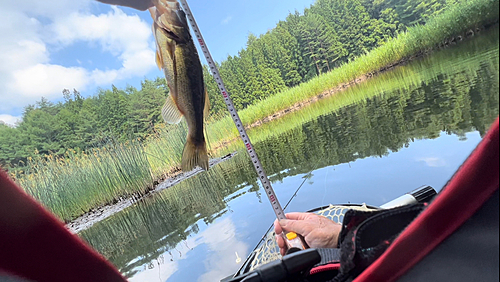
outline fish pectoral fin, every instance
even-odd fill
[[[156,63],[159,69],[162,70],[163,68],[163,62],[161,56],[161,54],[158,47],[156,54]]]
[[[162,116],[165,122],[171,124],[179,124],[182,119],[182,114],[179,110],[175,102],[172,98],[172,95],[169,95],[162,109]]]
[[[205,89],[205,101],[204,114],[204,118],[207,119],[209,115],[210,108],[210,104],[208,92],[206,88]]]
[[[173,60],[175,63],[175,54],[176,46],[175,41],[174,41],[170,39],[168,41],[167,39],[166,50],[171,60]]]

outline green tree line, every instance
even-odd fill
[[[142,82],[140,91],[132,86],[122,91],[114,86],[109,90],[100,90],[97,95],[85,98],[76,90],[70,91],[66,89],[63,92],[64,101],[53,103],[44,98],[32,105],[25,107],[22,117],[22,121],[14,128],[0,123],[0,166],[9,167],[23,166],[27,159],[36,155],[62,155],[69,149],[79,151],[98,146],[108,141],[110,137],[123,141],[129,140],[133,138],[144,138],[154,132],[156,126],[162,122],[160,109],[168,93],[168,89],[165,79],[159,78],[153,81],[147,80]]]
[[[393,37],[410,26],[417,24],[425,24],[428,19],[440,13],[446,8],[457,3],[459,1],[440,0],[317,0],[314,5],[300,13],[291,13],[284,21],[280,21],[275,28],[260,36],[249,35],[247,46],[234,56],[230,56],[219,65],[222,77],[237,109],[242,109],[255,102],[311,79],[316,76],[329,71],[383,44],[388,39]],[[205,69],[206,82],[214,113],[223,113],[226,105],[218,92],[217,84],[210,76],[209,70]]]
[[[230,56],[219,64],[220,71],[237,109],[242,109],[254,103],[344,64],[382,44],[388,39],[412,25],[421,24],[447,7],[463,0],[317,0],[315,4],[301,12],[292,13],[283,21],[279,22],[275,28],[260,36],[249,35],[247,46],[235,56]],[[94,96],[85,98],[77,91],[63,90],[63,102],[53,103],[44,98],[23,110],[22,121],[14,128],[0,123],[0,167],[9,168],[22,167],[27,159],[36,155],[63,155],[68,149],[83,150],[98,146],[111,137],[120,141],[147,137],[163,124],[159,112],[169,89],[164,78],[153,80],[143,80],[140,90],[130,86],[123,90],[113,87],[108,90],[101,90]],[[225,106],[209,70],[205,65],[205,79],[212,106],[211,113],[217,115],[225,114]]]

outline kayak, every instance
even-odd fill
[[[371,206],[364,204],[354,204],[332,205],[327,206],[308,211],[325,217],[339,224],[342,224],[346,213],[351,210],[362,211],[374,211],[382,209],[388,209],[418,203],[424,203],[430,201],[437,193],[434,188],[428,186],[424,186],[395,199],[379,207]],[[241,281],[237,277],[242,277],[260,267],[282,259],[279,248],[275,239],[276,234],[272,227],[266,233],[256,247],[247,258],[245,262],[235,274],[220,281],[223,282]]]

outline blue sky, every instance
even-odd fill
[[[49,2],[30,0],[22,1],[0,1],[0,16],[3,20],[0,30],[0,94],[0,120],[13,125],[20,117],[25,106],[39,100],[43,96],[54,102],[62,99],[62,90],[76,88],[85,96],[93,95],[101,88],[108,89],[112,84],[122,88],[128,85],[139,87],[140,81],[146,78],[153,79],[164,74],[155,67],[154,56],[155,45],[150,26],[152,21],[148,12],[141,12],[128,8],[114,7],[91,0],[53,0]],[[278,21],[285,19],[289,12],[300,11],[313,4],[314,0],[277,0],[273,1],[257,0],[252,1],[242,0],[189,0],[189,4],[204,36],[215,60],[220,61],[244,48],[249,33],[259,35],[274,27]]]

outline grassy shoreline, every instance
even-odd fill
[[[349,84],[364,76],[379,72],[417,56],[432,51],[454,38],[465,35],[470,30],[475,30],[498,22],[499,14],[499,2],[495,0],[473,0],[461,5],[456,6],[430,21],[425,25],[412,27],[397,37],[388,41],[382,46],[377,48],[353,61],[298,86],[274,95],[239,112],[240,117],[245,125],[250,125],[275,113],[294,106],[295,104],[306,100],[344,84]],[[217,132],[224,128],[232,128],[233,123],[230,116],[210,125]],[[238,131],[234,129],[231,137],[238,137]],[[219,135],[217,140],[224,140],[224,135]]]
[[[70,221],[91,210],[118,201],[131,195],[144,193],[153,188],[158,179],[168,177],[168,172],[174,172],[179,164],[187,129],[184,124],[179,127],[169,127],[144,142],[133,140],[129,144],[111,145],[106,149],[94,150],[84,154],[70,154],[63,160],[48,157],[30,161],[30,174],[16,179],[20,185],[62,219],[66,221]],[[349,63],[291,89],[286,90],[241,111],[240,116],[246,126],[254,124],[281,111],[285,111],[297,104],[363,77],[380,71],[438,47],[451,38],[465,34],[469,31],[498,22],[498,1],[488,0],[474,0],[454,7],[435,18],[424,26],[415,26],[379,47]],[[207,133],[210,144],[215,148],[237,138],[238,134],[230,117],[210,122],[207,126]],[[221,153],[214,152],[214,157]]]

